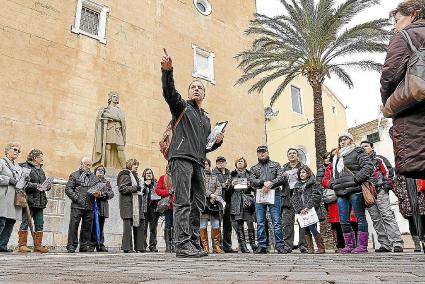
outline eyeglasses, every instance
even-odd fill
[[[11,150],[15,151],[13,152],[21,153],[20,149],[18,148],[11,148]]]

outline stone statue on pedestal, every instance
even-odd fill
[[[126,143],[126,126],[124,114],[119,107],[119,97],[118,93],[113,91],[108,94],[108,106],[101,108],[98,113],[95,124],[95,130],[93,152],[93,166],[102,165],[108,168],[120,169],[125,168],[125,162],[126,160],[124,151]]]

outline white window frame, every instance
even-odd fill
[[[107,42],[106,37],[106,26],[107,14],[111,11],[107,6],[96,3],[90,0],[78,0],[77,5],[74,24],[71,28],[72,33],[81,34],[96,39],[100,42],[104,44]],[[99,23],[98,36],[87,32],[80,29],[81,14],[83,6],[96,11],[100,14],[99,19]]]
[[[303,95],[301,91],[302,89],[294,85],[290,85],[291,87],[291,108],[294,114],[295,113],[299,115],[304,116],[305,110],[304,111]],[[300,101],[301,113],[297,112],[293,109],[292,100],[293,99],[292,96],[292,87],[293,87],[299,90],[300,97]]]
[[[194,63],[192,76],[195,78],[200,78],[208,81],[213,84],[216,84],[215,77],[214,63],[215,53],[201,48],[196,45],[197,44],[192,44]],[[197,70],[197,54],[208,57],[208,67],[211,71],[211,77],[204,76],[204,75],[199,73]]]
[[[205,16],[211,15],[212,9],[211,5],[210,0],[193,0],[193,2],[198,12]],[[199,9],[197,5],[198,1],[200,1],[202,5],[206,8],[206,11],[204,12]]]

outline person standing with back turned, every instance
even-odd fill
[[[163,96],[170,109],[174,124],[180,115],[182,115],[180,122],[175,129],[173,135],[169,149],[168,158],[168,165],[175,190],[174,213],[176,257],[201,257],[207,255],[200,245],[199,234],[201,213],[205,206],[205,187],[203,170],[207,152],[217,149],[223,143],[224,133],[217,134],[215,145],[210,150],[206,150],[206,145],[211,129],[211,124],[206,112],[200,107],[205,97],[205,87],[201,81],[195,80],[188,87],[188,100],[184,100],[174,87],[172,60],[164,48],[164,55],[161,62]]]

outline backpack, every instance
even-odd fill
[[[425,99],[425,48],[421,47],[418,49],[414,46],[408,33],[404,29],[401,33],[402,37],[406,40],[412,53],[408,62],[405,77],[400,83],[394,92],[387,100],[383,109],[383,113],[386,118],[391,118],[413,107]]]
[[[186,107],[181,113],[177,119],[174,125],[172,119],[167,126],[163,134],[163,138],[159,141],[160,151],[166,160],[168,160],[169,147],[170,147],[173,135],[174,132],[176,128],[181,120],[187,109]]]

